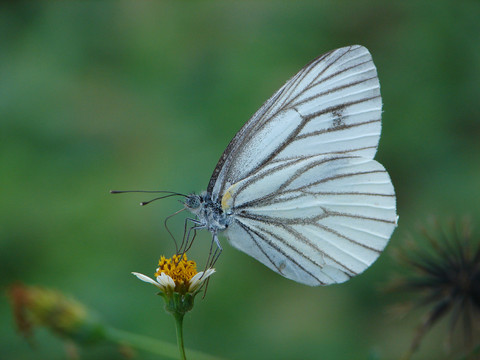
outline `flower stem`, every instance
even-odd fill
[[[186,360],[183,337],[183,321],[184,315],[183,313],[175,312],[174,315],[176,326],[176,332],[178,349],[179,351],[181,360]]]
[[[130,346],[134,348],[139,349],[155,354],[161,355],[168,358],[173,359],[177,358],[175,347],[173,344],[148,337],[113,328],[109,327],[106,332],[106,337],[111,341],[118,344],[122,344]]]
[[[160,355],[165,358],[174,359],[178,359],[178,352],[174,344],[163,341],[146,336],[136,334],[106,326],[105,333],[107,339],[116,344],[121,344],[130,346],[136,349],[146,351],[155,354]],[[188,350],[191,357],[197,360],[222,360],[221,358],[193,350]],[[181,358],[185,360],[185,357]]]

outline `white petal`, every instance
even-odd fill
[[[163,287],[163,290],[165,290],[169,288],[172,290],[175,288],[175,283],[173,279],[168,275],[164,273],[161,273],[157,278],[158,283]]]
[[[212,275],[212,274],[216,272],[217,271],[213,268],[209,268],[211,269],[207,269],[205,272],[205,278],[207,278]]]
[[[134,272],[131,273],[136,276],[139,279],[143,281],[154,285],[162,289],[161,284],[160,284],[154,280],[147,276],[140,273]]]
[[[189,292],[193,292],[197,290],[203,283],[207,278],[215,272],[215,269],[209,269],[204,272],[200,272],[195,275],[190,281]]]

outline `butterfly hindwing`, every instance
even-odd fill
[[[229,190],[230,201],[226,204],[234,214],[234,220],[227,233],[230,242],[237,248],[247,253],[286,277],[299,282],[311,285],[321,285],[344,281],[362,272],[374,262],[386,245],[396,225],[395,194],[389,177],[383,166],[374,160],[352,156],[315,156],[297,161],[291,160],[283,166],[262,171],[235,184]],[[280,172],[279,176],[273,177],[273,170]]]

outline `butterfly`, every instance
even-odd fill
[[[341,283],[361,273],[375,261],[384,249],[397,225],[396,198],[391,179],[383,166],[373,159],[377,149],[381,131],[382,102],[377,71],[369,52],[364,46],[354,45],[333,50],[311,61],[281,87],[251,118],[233,138],[218,161],[205,192],[185,196],[185,208],[194,214],[192,231],[206,229],[212,233],[212,246],[216,246],[215,254],[219,255],[222,249],[218,236],[223,233],[233,246],[251,256],[286,278],[312,286]],[[190,234],[189,230],[184,247],[185,252]]]

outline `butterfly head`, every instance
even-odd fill
[[[185,207],[190,211],[195,214],[199,213],[202,207],[203,199],[200,195],[195,194],[191,194],[187,196],[186,197],[184,203]]]

